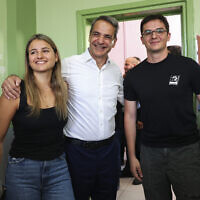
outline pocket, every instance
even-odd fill
[[[11,164],[17,164],[21,163],[26,159],[22,158],[17,158],[9,156],[8,159],[8,163]]]

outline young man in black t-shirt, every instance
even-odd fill
[[[136,178],[143,181],[145,196],[147,200],[172,200],[172,195],[171,186],[177,198],[178,199],[185,200],[200,199],[200,151],[199,136],[196,123],[196,117],[193,110],[193,92],[200,101],[200,67],[196,62],[189,58],[181,56],[175,56],[168,53],[166,43],[170,40],[169,25],[165,17],[161,15],[151,15],[144,18],[141,23],[141,42],[145,45],[147,52],[147,59],[129,71],[124,81],[125,109],[125,127],[130,159],[131,170]],[[135,143],[136,129],[134,121],[136,121],[136,103],[138,100],[141,105],[141,121],[144,123],[142,133],[140,163],[135,155]]]

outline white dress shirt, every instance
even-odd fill
[[[69,137],[80,139],[86,141],[97,141],[105,139],[110,137],[114,134],[115,130],[115,123],[116,105],[118,99],[123,105],[123,80],[121,72],[118,66],[108,59],[105,65],[104,64],[100,70],[96,64],[96,61],[92,58],[88,50],[82,54],[73,56],[68,58],[63,59],[62,64],[62,74],[63,78],[67,81],[68,85],[69,98],[68,101],[68,120],[67,124],[64,129],[64,134]]]

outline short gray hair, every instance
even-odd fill
[[[94,26],[97,21],[102,20],[107,22],[111,24],[115,29],[114,35],[114,39],[117,38],[117,34],[119,29],[119,25],[117,20],[113,17],[109,16],[99,16],[98,18],[94,19],[91,25],[90,32],[90,36],[92,32]]]

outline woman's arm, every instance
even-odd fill
[[[0,98],[0,164],[1,162],[3,147],[3,141],[10,124],[11,121],[19,106],[19,98],[18,98],[14,100],[8,100],[3,94]]]

